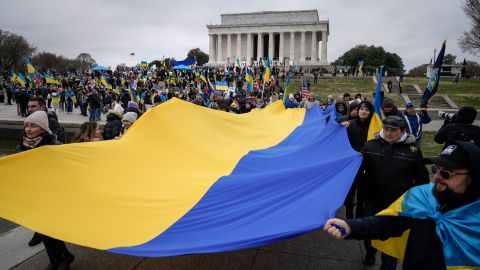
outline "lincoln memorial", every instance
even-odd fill
[[[227,14],[221,14],[221,25],[207,25],[209,36],[209,61],[208,65],[215,66],[230,64],[239,59],[242,64],[255,62],[268,56],[276,64],[300,66],[311,66],[328,65],[327,58],[327,46],[329,31],[329,20],[319,21],[318,10],[304,10],[302,11],[282,11]],[[318,45],[321,40],[321,47]]]

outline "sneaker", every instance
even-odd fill
[[[367,266],[371,266],[375,265],[376,258],[375,255],[369,254],[367,253],[364,260],[364,264]]]
[[[34,233],[34,234],[32,238],[28,243],[28,246],[34,246],[39,244],[42,243],[42,240],[39,234],[38,233]]]

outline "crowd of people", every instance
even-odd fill
[[[352,97],[349,92],[340,97],[327,96],[324,101],[314,94],[298,89],[284,97],[284,89],[280,81],[291,75],[273,67],[271,80],[262,86],[263,67],[254,67],[255,81],[251,92],[246,85],[246,70],[239,67],[229,67],[225,69],[209,68],[188,72],[161,69],[154,71],[143,69],[133,69],[103,73],[90,72],[61,79],[58,85],[41,84],[23,87],[11,82],[3,83],[5,104],[17,103],[17,115],[26,117],[24,123],[24,131],[17,150],[25,151],[45,145],[87,142],[120,138],[133,123],[147,110],[176,97],[200,106],[232,113],[247,113],[256,108],[262,108],[278,100],[283,100],[286,108],[311,108],[317,105],[324,110],[334,110],[329,120],[345,125],[352,148],[363,154],[363,161],[345,201],[347,221],[330,219],[324,229],[337,238],[365,239],[366,253],[364,263],[370,266],[375,264],[376,249],[371,246],[370,239],[382,239],[397,235],[408,228],[412,230],[405,258],[404,269],[443,269],[447,264],[438,238],[435,234],[436,223],[430,218],[428,222],[418,221],[416,217],[378,217],[374,215],[391,204],[404,193],[412,188],[430,185],[429,174],[424,163],[421,147],[423,125],[432,121],[427,111],[416,111],[412,103],[407,103],[405,111],[401,112],[391,98],[382,96],[381,109],[384,116],[382,130],[373,140],[367,141],[368,131],[373,114],[373,104],[359,93]],[[480,163],[480,127],[473,125],[477,111],[470,107],[463,107],[456,116],[447,119],[435,138],[436,142],[445,144],[445,149],[439,157],[430,161],[437,165],[433,173],[432,200],[436,200],[440,208],[434,210],[444,213],[478,202],[480,194],[480,176],[472,164]],[[51,263],[51,269],[67,269],[74,259],[63,242],[36,232],[29,245],[44,243]],[[68,141],[64,129],[58,122],[57,112],[73,113],[77,107],[80,114],[89,118]],[[382,269],[396,269],[397,260],[386,254],[382,254]],[[212,90],[211,81],[226,81],[231,89],[223,91]],[[98,121],[102,119],[102,114],[106,121],[103,130]],[[429,252],[416,252],[423,247],[431,248]],[[417,244],[422,239],[429,243]],[[428,237],[417,236],[428,233]],[[346,230],[343,235],[340,229]]]

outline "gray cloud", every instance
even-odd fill
[[[458,0],[440,1],[431,0],[419,1],[415,0],[389,1],[374,0],[370,1],[352,1],[342,0],[336,1],[318,0],[292,1],[288,0],[272,1],[257,1],[253,0],[235,1],[148,1],[144,0],[136,1],[79,0],[73,1],[49,0],[39,1],[27,0],[20,2],[2,0],[0,14],[0,28],[22,35],[40,51],[47,51],[73,58],[82,52],[89,52],[99,64],[112,66],[123,62],[160,59],[171,56],[182,60],[189,49],[197,47],[208,53],[208,38],[206,24],[220,24],[220,14],[263,11],[317,9],[321,20],[329,19],[330,25],[328,60],[333,61],[355,45],[362,44],[382,46],[388,51],[396,53],[402,57],[407,69],[430,61],[434,48],[439,48],[443,39],[447,38],[447,52],[456,55],[458,62],[464,58],[474,61],[480,61],[479,57],[463,54],[457,45],[457,39],[471,27],[461,8],[462,3]],[[129,52],[135,52],[135,59],[129,58]]]

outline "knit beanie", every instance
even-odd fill
[[[118,112],[123,115],[124,110],[122,106],[118,103],[115,103],[114,110]]]
[[[122,121],[127,121],[133,124],[137,119],[137,114],[134,112],[128,112],[123,115]]]
[[[139,107],[137,103],[135,102],[129,101],[127,105],[127,108],[132,108],[139,109]]]
[[[47,133],[52,134],[51,130],[49,128],[49,123],[47,113],[44,111],[36,111],[28,116],[25,120],[24,123],[32,123],[38,126],[47,132]]]
[[[351,102],[353,103],[350,103],[349,107],[350,111],[354,110],[355,109],[359,109],[359,103],[355,101]]]
[[[384,108],[394,108],[395,105],[393,100],[389,98],[385,97],[383,101],[381,107]]]

